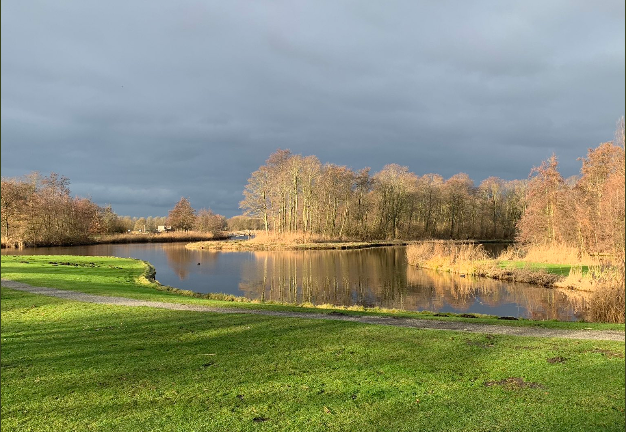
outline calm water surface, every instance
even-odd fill
[[[157,269],[156,278],[162,284],[203,293],[226,293],[249,298],[291,303],[300,303],[375,306],[415,311],[427,310],[441,312],[478,313],[539,319],[556,319],[566,321],[585,319],[583,312],[587,300],[580,294],[517,283],[507,283],[489,279],[464,277],[415,268],[407,265],[404,247],[392,247],[337,251],[282,251],[228,252],[195,251],[186,249],[182,243],[158,244],[103,245],[26,249],[19,251],[2,250],[2,253],[131,257],[148,261]]]

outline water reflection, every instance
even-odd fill
[[[549,289],[527,284],[506,283],[489,279],[464,277],[415,268],[407,265],[404,247],[396,247],[341,251],[216,252],[189,250],[182,244],[135,244],[131,245],[104,245],[80,247],[27,249],[16,252],[22,254],[64,254],[132,257],[148,261],[156,268],[157,278],[162,284],[203,293],[217,292],[243,296],[253,299],[291,303],[329,304],[347,306],[357,305],[408,310],[427,310],[441,312],[480,313],[537,319],[584,320],[589,297],[585,293]]]
[[[448,306],[457,311],[470,312],[493,313],[497,310],[499,315],[507,315],[542,320],[550,319],[565,320],[573,320],[582,319],[588,294],[579,292],[575,297],[566,291],[544,288],[539,286],[528,284],[505,282],[484,278],[461,277],[457,275],[429,271],[407,266],[407,280],[409,287],[430,287],[431,291],[427,295],[430,301],[424,296],[416,301],[412,308],[431,310],[447,310]]]
[[[587,300],[581,295],[576,299],[571,299],[563,292],[527,284],[509,283],[489,279],[464,277],[415,268],[406,264],[404,248],[384,248],[350,251],[253,252],[254,259],[242,265],[239,288],[247,298],[288,303],[299,303],[376,306],[398,309],[450,312],[482,313],[541,319],[573,320],[580,319]]]

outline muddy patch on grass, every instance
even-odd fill
[[[82,263],[62,262],[57,262],[51,261],[47,263],[50,264],[54,266],[64,266],[83,267],[87,267],[91,268],[100,267],[100,266],[92,262],[90,263]],[[115,268],[120,268],[121,270],[121,267],[117,267]]]
[[[568,359],[564,357],[560,356],[556,356],[558,357],[555,357],[547,359],[547,362],[552,364],[559,363],[563,363],[567,361]]]
[[[512,390],[516,389],[531,388],[540,389],[545,387],[539,383],[531,382],[525,382],[523,378],[519,377],[510,377],[499,381],[493,381],[485,382],[483,386],[489,387],[493,387],[497,386]]]
[[[624,358],[624,354],[619,352],[616,352],[604,349],[596,349],[590,352],[595,353],[599,353],[603,355],[608,358]]]

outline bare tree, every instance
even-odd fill
[[[549,160],[545,161],[538,167],[532,169],[527,191],[527,208],[519,223],[519,240],[535,244],[549,244],[562,243],[567,240],[563,234],[567,225],[568,215],[566,202],[568,190],[562,177],[558,170],[558,162],[556,156],[552,155]]]
[[[410,201],[417,187],[417,178],[414,174],[409,172],[407,167],[400,166],[396,164],[388,164],[381,171],[374,176],[374,189],[378,210],[378,220],[379,232],[387,237],[394,238],[398,238],[400,227],[407,210],[410,205]]]
[[[174,229],[188,231],[193,228],[196,217],[196,211],[192,208],[188,199],[182,196],[179,201],[169,213],[168,216],[168,224],[172,226]]]
[[[472,181],[466,173],[460,173],[453,176],[445,182],[444,189],[444,208],[446,212],[446,218],[449,230],[448,234],[450,238],[468,237],[467,233],[462,230],[466,224],[466,219],[464,218],[467,214],[470,201],[474,185]]]
[[[202,209],[197,213],[194,229],[201,232],[212,233],[210,234],[216,235],[220,234],[227,226],[226,220],[223,216],[216,214],[210,209]]]

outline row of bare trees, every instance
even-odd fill
[[[170,211],[166,220],[168,225],[174,229],[180,231],[190,231],[190,230],[207,233],[211,233],[216,235],[227,229],[227,221],[225,217],[215,213],[209,209],[203,209],[196,211],[191,205],[187,198],[182,197],[174,207]]]
[[[118,216],[110,206],[100,207],[88,198],[71,197],[68,179],[53,172],[47,177],[35,172],[21,178],[3,178],[1,186],[1,237],[3,247],[48,246],[86,244],[93,241],[93,237],[108,234],[126,233],[132,231],[148,233],[156,232],[159,225],[172,226],[178,230],[191,230],[216,234],[226,228],[226,219],[205,208],[197,212],[192,208],[186,198],[182,198],[170,212],[169,217],[142,217]]]
[[[465,174],[458,174],[446,180],[436,174],[417,176],[405,167],[394,164],[387,165],[379,172],[371,176],[369,167],[356,172],[344,166],[329,164],[322,165],[316,156],[293,155],[289,150],[277,150],[248,180],[240,206],[247,215],[261,219],[265,229],[280,232],[298,231],[319,234],[335,238],[349,237],[374,239],[393,238],[454,238],[509,239],[514,237],[516,224],[524,211],[526,181],[507,181],[494,177],[488,178],[478,186]]]
[[[20,179],[14,178],[2,179],[1,198],[2,244],[11,246],[34,245],[62,245],[85,243],[90,235],[103,231],[107,225],[107,210],[98,206],[89,199],[70,197],[69,182],[67,178],[54,173],[47,177],[34,173]]]
[[[586,157],[581,158],[582,164],[580,176],[574,181],[565,181],[559,172],[557,158],[553,156],[531,172],[531,178],[528,184],[526,210],[519,223],[519,240],[534,245],[566,245],[577,248],[583,254],[617,254],[624,257],[625,209],[625,173],[624,118],[618,124],[615,139],[611,142],[606,142],[593,149],[589,149]]]
[[[624,118],[618,125],[615,139],[589,151],[582,161],[581,175],[567,182],[560,174],[555,156],[531,171],[530,179],[507,181],[491,176],[477,186],[465,173],[456,174],[447,180],[436,174],[416,175],[403,166],[391,164],[371,176],[369,167],[358,171],[332,164],[321,164],[317,157],[296,155],[287,150],[277,150],[248,180],[240,206],[250,218],[234,217],[230,224],[249,229],[261,225],[266,231],[315,233],[334,238],[386,239],[393,238],[515,239],[534,245],[564,244],[577,247],[583,253],[624,253]],[[93,235],[132,231],[154,232],[158,225],[169,225],[178,230],[191,230],[216,233],[227,228],[227,219],[206,209],[195,211],[186,198],[181,198],[167,217],[130,218],[117,216],[110,207],[100,207],[87,198],[70,197],[69,180],[54,173],[47,177],[34,173],[22,178],[2,179],[1,222],[3,245],[60,245],[84,243]]]
[[[558,164],[555,156],[532,170],[528,180],[505,181],[496,177],[489,177],[477,186],[465,173],[456,174],[447,180],[436,174],[417,175],[396,164],[387,165],[379,172],[371,175],[368,167],[358,171],[332,164],[322,165],[316,156],[293,155],[289,150],[277,150],[248,180],[240,206],[246,215],[261,219],[264,229],[281,233],[290,232],[314,233],[334,238],[388,239],[393,238],[514,239],[533,245],[566,245],[578,247],[581,253],[615,253],[624,250],[624,118],[618,122],[615,139],[588,151],[587,157],[582,158],[581,175],[565,180],[558,171]]]

